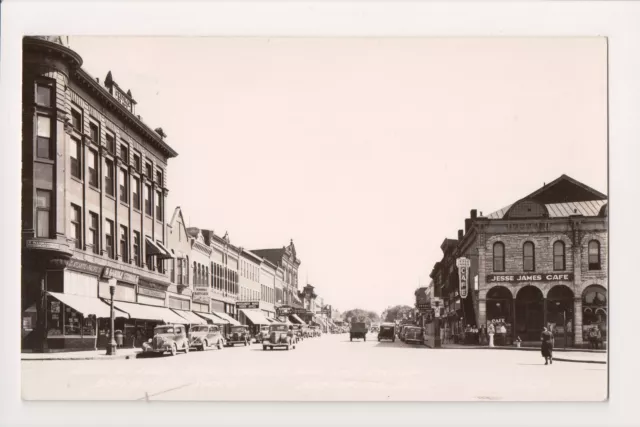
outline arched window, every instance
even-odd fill
[[[533,242],[525,242],[523,246],[523,271],[535,271],[535,248]]]
[[[564,242],[560,241],[556,241],[553,246],[554,270],[560,271],[565,270],[565,246]]]
[[[493,270],[501,272],[501,271],[505,271],[505,256],[504,245],[502,242],[498,242],[493,245]]]
[[[188,285],[190,284],[189,279],[189,258],[187,255],[186,259],[185,270],[186,279],[185,284]]]
[[[601,270],[600,253],[600,243],[596,240],[591,240],[588,244],[588,266],[589,270]]]
[[[197,264],[194,260],[193,267],[193,279],[194,285],[196,285],[198,284],[197,279],[198,281],[197,268]]]

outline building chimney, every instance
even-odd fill
[[[476,209],[472,209],[470,212],[471,219],[476,219],[477,217],[477,211]]]
[[[463,239],[464,235],[464,234],[463,230],[459,229],[461,230],[458,230],[458,240],[461,241]]]

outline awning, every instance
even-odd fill
[[[324,319],[320,317],[317,317],[313,320],[316,322],[322,327],[325,328],[327,327],[326,323]]]
[[[302,302],[299,298],[294,292],[293,294],[292,294],[294,298],[298,303],[302,304]]]
[[[163,244],[159,242],[155,242],[158,247],[165,253],[168,258],[175,258],[175,257]]]
[[[242,324],[240,323],[235,319],[225,313],[219,312],[214,312],[213,314],[216,316],[220,317],[221,319],[225,320],[229,323],[234,326],[242,326]]]
[[[99,318],[110,318],[110,306],[96,297],[79,296],[77,295],[52,292],[48,292],[49,295],[57,299],[64,304],[72,308],[85,316],[93,315]],[[128,317],[127,314],[115,309],[114,306],[114,317]]]
[[[292,314],[290,317],[299,324],[306,324],[300,317],[295,314]]]
[[[162,248],[157,242],[155,242],[150,238],[146,236],[146,254],[150,256],[156,256],[163,259],[172,258],[172,256],[167,250]]]
[[[266,318],[267,320],[272,323],[281,323],[278,320],[267,317]]]
[[[189,324],[206,324],[206,321],[194,313],[190,311],[180,310],[174,310],[177,314],[186,319]]]
[[[213,314],[200,312],[195,312],[197,315],[209,320],[213,322],[213,324],[219,324],[217,325],[224,324],[228,324],[229,322]]]
[[[168,308],[164,307],[145,305],[127,302],[115,301],[114,304],[118,309],[129,314],[130,318],[135,319],[155,320],[167,323],[178,323],[180,324],[187,323],[186,319],[180,316]]]
[[[269,323],[266,317],[262,314],[261,310],[249,309],[241,309],[240,311],[246,316],[249,321],[255,325],[268,325]]]

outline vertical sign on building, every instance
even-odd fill
[[[469,259],[464,257],[456,259],[456,266],[458,267],[459,279],[459,293],[461,298],[466,298],[468,294],[469,268],[471,263]]]

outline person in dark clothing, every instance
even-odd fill
[[[544,326],[541,336],[541,351],[542,355],[545,359],[545,365],[552,363],[553,349],[553,342],[554,338],[552,333]]]

